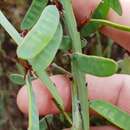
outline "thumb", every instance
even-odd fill
[[[100,2],[102,0],[79,0],[81,1],[77,0],[72,0],[73,9],[78,23],[80,24],[81,20],[86,19],[84,18],[89,18],[89,17],[91,14],[95,9]]]

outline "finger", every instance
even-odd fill
[[[95,9],[100,2],[102,0],[79,0],[81,1],[77,0],[72,0],[72,3],[75,15],[77,19],[78,23],[80,23],[80,21],[86,18],[90,18],[89,17],[91,14]]]
[[[93,12],[101,0],[80,0],[82,1],[76,0],[72,0],[74,11],[78,22],[79,24],[81,20],[85,18],[88,18],[90,16],[91,12]],[[102,34],[103,33],[107,36],[111,38],[116,42],[127,50],[130,51],[130,33],[122,31],[119,31],[119,30],[108,27],[106,27],[101,30]],[[111,9],[109,13],[108,18],[109,20],[117,23],[125,25],[130,26],[130,21],[129,23],[130,19],[129,14],[130,10],[129,6],[130,4],[130,0],[120,0],[122,7],[123,11],[123,15],[121,16],[117,15],[117,13],[116,13]]]
[[[117,128],[110,126],[102,126],[100,127],[91,127],[91,130],[119,130],[119,128]]]
[[[129,90],[130,92],[130,86],[129,84],[130,80],[130,76],[126,75],[114,75],[110,77],[102,78],[97,77],[88,75],[89,76],[85,76],[87,77],[88,85],[89,98],[90,100],[99,99],[104,100],[116,105],[124,111],[128,112],[129,114],[130,112],[130,95]]]
[[[46,86],[38,79],[39,80],[35,80],[32,82],[33,88],[33,90],[35,94],[37,106],[38,107],[39,115],[45,115],[51,113],[57,113],[58,111],[58,110],[53,102],[52,96],[51,95]],[[51,79],[55,84],[59,93],[62,98],[64,102],[64,105],[66,109],[66,111],[70,111],[71,109],[71,93],[70,88],[71,84],[70,82],[65,76],[61,75],[55,75],[57,76],[52,76],[50,77]],[[25,86],[21,88],[18,93],[17,98],[17,103],[19,108],[23,113],[27,114],[28,112],[28,99],[26,87]]]
[[[110,77],[104,78],[100,78],[93,76],[87,75],[86,77],[88,84],[89,98],[90,100],[99,99],[107,101],[112,103],[118,106],[123,110],[129,113],[130,113],[130,96],[129,91],[130,93],[130,87],[129,83],[130,79],[130,76],[126,75],[115,75]],[[35,95],[36,95],[36,99],[39,112],[40,115],[45,115],[49,113],[57,113],[58,111],[55,106],[52,100],[52,96],[51,95],[47,89],[42,83],[40,80],[36,80],[32,82]],[[51,76],[51,80],[55,83],[60,95],[62,98],[64,102],[65,108],[68,112],[71,108],[71,92],[70,88],[71,84],[70,82],[65,76],[61,75]],[[18,106],[23,113],[27,113],[28,111],[28,103],[27,92],[25,87],[22,87],[19,92],[17,96],[17,102]]]
[[[118,130],[120,129],[110,126],[101,126],[97,127],[91,127],[90,130]],[[63,129],[66,130],[71,130],[69,129]]]

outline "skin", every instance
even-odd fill
[[[90,100],[99,99],[104,100],[118,106],[118,107],[124,111],[129,113],[130,115],[130,93],[129,95],[130,89],[130,84],[129,86],[130,76],[128,75],[121,75],[117,74],[110,77],[101,78],[93,76],[87,75],[86,78],[88,85],[89,98]],[[55,106],[52,100],[52,97],[50,93],[45,86],[40,80],[36,80],[32,82],[33,85],[33,89],[36,97],[37,106],[39,111],[39,115],[45,115],[50,113],[54,114],[58,114],[58,110]],[[68,78],[63,75],[56,75],[50,77],[53,82],[55,83],[59,93],[62,98],[63,99],[66,111],[71,111],[71,82]],[[96,7],[99,4],[100,0],[72,0],[72,2],[76,18],[78,23],[80,24],[80,21],[85,18],[89,17],[91,13]],[[108,27],[104,27],[101,31],[102,33],[111,38],[121,46],[129,51],[130,51],[130,33],[125,32],[114,29]],[[129,20],[130,21],[129,13],[130,11],[129,4],[130,6],[130,1],[128,0],[120,0],[123,10],[123,14],[122,16],[118,16],[113,10],[110,10],[108,17],[108,19],[114,22],[130,26]],[[25,86],[19,90],[17,97],[17,103],[19,108],[23,113],[27,114],[28,112],[28,103],[27,92]],[[110,126],[103,126],[99,127],[91,127],[91,130],[118,130],[120,129]]]

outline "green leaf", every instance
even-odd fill
[[[91,101],[90,104],[90,108],[92,109],[105,118],[109,121],[114,124],[120,128],[124,130],[130,130],[130,115],[129,115],[126,113],[120,110],[120,109],[113,105],[104,101],[96,100],[95,101]]]
[[[59,24],[59,13],[56,7],[52,5],[48,5],[43,11],[38,21],[31,30],[25,37],[22,42],[22,44],[18,47],[17,54],[20,58],[25,59],[31,59],[38,55],[48,44],[52,39],[56,31]]]
[[[78,53],[77,53],[73,55],[72,59],[75,64],[77,64],[81,72],[87,73],[90,74],[97,76],[110,76],[116,72],[117,70],[117,63],[114,61],[110,59],[101,57],[94,56],[90,56]]]
[[[11,74],[9,77],[11,82],[13,82],[15,84],[20,85],[24,85],[25,84],[24,75],[18,74]]]
[[[110,6],[113,10],[115,10],[121,17],[122,13],[122,8],[119,0],[109,0]]]
[[[44,49],[43,51],[34,58],[30,60],[29,60],[33,67],[34,65],[35,67],[36,68],[40,70],[38,71],[45,70],[48,66],[51,62],[52,62],[59,47],[62,40],[63,32],[62,27],[60,24],[59,27],[58,27],[56,32],[53,38]]]
[[[62,42],[59,49],[63,51],[66,51],[72,48],[72,41],[70,37],[66,35],[66,36],[63,37]]]
[[[99,19],[105,19],[109,11],[110,5],[109,4],[109,0],[102,0],[98,6],[95,10],[92,16],[92,18],[96,19],[99,18],[97,19],[101,18]],[[94,32],[103,25],[99,24],[101,23],[95,23],[91,22],[87,24],[81,29],[81,35],[85,37],[89,36],[90,34]]]
[[[43,117],[40,121],[40,130],[47,130],[48,128],[48,124],[51,124],[53,120],[53,116],[51,115],[50,115]]]
[[[31,78],[29,74],[27,74],[26,79],[26,84],[28,96],[29,102],[29,126],[28,130],[39,130],[39,117],[37,107],[34,93],[32,89]]]
[[[17,31],[13,26],[4,15],[0,9],[0,23],[3,27],[9,34],[17,44],[18,45],[20,45],[23,39]]]
[[[123,74],[130,74],[130,56],[125,56],[125,58],[124,59],[119,61],[118,63],[119,65],[120,70],[121,69],[120,73]]]
[[[31,29],[34,25],[34,23],[35,25],[40,16],[43,10],[47,4],[48,2],[48,0],[33,0],[31,5],[24,18],[21,24],[21,29]]]

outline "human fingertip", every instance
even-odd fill
[[[33,90],[35,95],[36,101],[37,106],[39,114],[40,115],[55,114],[59,113],[59,111],[54,103],[52,95],[50,93],[45,85],[38,79],[33,81],[32,82]],[[56,76],[51,76],[50,78],[54,84],[55,84],[58,91],[64,103],[64,106],[66,111],[70,111],[71,109],[71,91],[70,89],[71,83],[69,79],[63,75],[54,75]],[[28,97],[27,93],[26,86],[23,86],[19,91],[17,95],[17,103],[19,110],[25,114],[29,113],[28,112]]]
[[[51,98],[51,95],[48,90],[42,83],[40,80],[36,80],[32,81],[33,90],[35,95],[37,107],[39,114],[40,115],[44,115],[48,113],[49,111],[49,106]],[[29,113],[28,112],[28,97],[27,93],[26,86],[23,86],[19,91],[17,95],[17,102],[18,108],[21,109],[19,110],[25,114]]]

